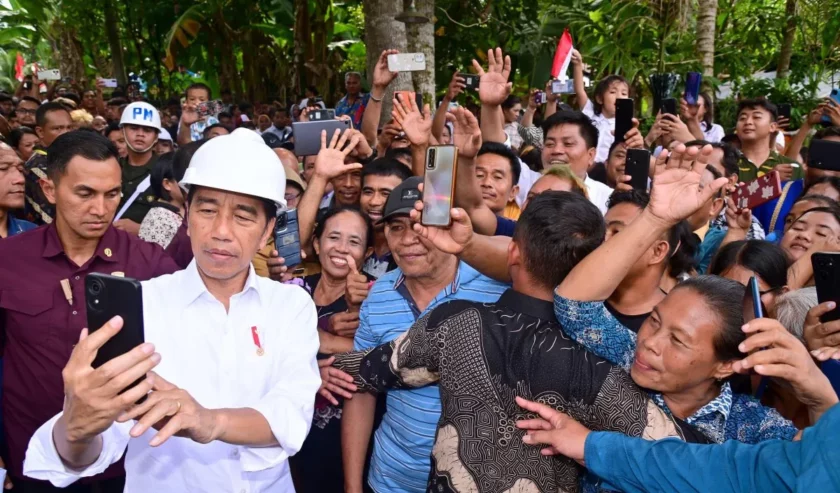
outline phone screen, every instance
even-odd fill
[[[457,148],[453,146],[431,146],[427,150],[423,197],[424,208],[421,222],[425,225],[448,226],[450,222],[450,212],[454,190],[454,184],[457,161]]]
[[[686,79],[684,98],[689,105],[694,105],[698,104],[701,83],[702,77],[700,73],[696,72],[688,72]]]
[[[623,142],[625,138],[625,134],[632,129],[632,121],[634,114],[634,104],[633,99],[626,98],[616,99],[615,142]]]

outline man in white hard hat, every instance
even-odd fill
[[[166,128],[161,128],[155,148],[155,153],[158,155],[162,155],[174,151],[174,144],[171,135]]]
[[[135,102],[128,105],[122,114],[120,124],[126,143],[128,154],[125,159],[121,159],[122,175],[122,200],[115,219],[115,227],[133,234],[138,235],[140,224],[153,205],[155,198],[150,192],[150,174],[155,162],[154,150],[161,130],[160,112],[153,106],[145,102]]]
[[[89,335],[84,331],[63,372],[66,398],[63,411],[39,428],[30,442],[23,470],[28,476],[51,481],[55,486],[66,486],[83,477],[98,473],[119,459],[127,447],[125,493],[191,491],[212,492],[294,492],[287,459],[299,450],[309,430],[320,379],[316,358],[318,343],[315,306],[304,290],[256,276],[250,260],[273,232],[276,210],[285,207],[285,173],[277,156],[251,131],[241,129],[206,143],[195,154],[181,184],[188,188],[187,214],[194,259],[185,270],[143,283],[145,343],[93,370],[91,363],[97,350],[120,329],[122,322],[119,316]],[[144,378],[137,386],[119,393],[137,379]],[[229,167],[235,160],[247,169]]]

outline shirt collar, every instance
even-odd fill
[[[544,320],[555,321],[554,308],[553,301],[541,300],[516,291],[511,288],[505,291],[498,300],[497,305],[501,305],[509,308],[515,312],[524,313],[530,316]]]
[[[724,418],[724,422],[728,420],[731,410],[733,397],[733,393],[729,382],[725,382],[722,387],[719,395],[714,399],[705,405],[685,420],[688,424],[692,425],[701,419],[708,416],[712,418],[715,414],[719,414]],[[670,415],[670,411],[667,406],[661,393],[652,393],[651,396],[654,401],[661,409],[666,410]]]
[[[94,255],[107,262],[112,263],[118,262],[118,258],[114,252],[114,248],[117,242],[118,235],[116,230],[113,226],[109,226],[102,238],[100,240]],[[45,243],[42,252],[42,256],[46,258],[51,258],[65,253],[64,248],[58,236],[55,221],[46,227]]]
[[[461,273],[462,266],[467,265],[460,261],[459,261],[455,276],[452,283],[448,287],[448,294],[452,293],[456,293],[460,285],[460,281]],[[404,274],[400,269],[397,278],[394,284],[394,290],[399,289],[403,285],[406,278]],[[447,291],[446,287],[444,291]]]
[[[181,280],[181,293],[184,306],[190,305],[205,293],[212,297],[198,271],[196,260],[194,258],[184,271]],[[251,263],[245,285],[242,291],[233,296],[238,296],[253,289],[259,297],[259,288],[257,282],[257,277],[253,266]]]

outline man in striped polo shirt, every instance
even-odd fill
[[[354,340],[354,351],[367,349],[393,340],[410,328],[419,317],[441,303],[453,300],[464,300],[480,302],[496,302],[508,286],[483,276],[453,255],[443,253],[413,231],[409,215],[420,195],[418,188],[421,178],[412,176],[392,191],[385,206],[383,217],[386,238],[398,268],[379,278],[361,308],[360,325]],[[431,466],[430,457],[441,409],[439,391],[437,385],[411,390],[396,390],[388,392],[386,413],[374,436],[374,446],[368,481],[370,488],[377,493],[408,492],[425,493]],[[364,463],[372,430],[376,398],[373,394],[356,394],[352,400],[345,401],[342,420],[342,446],[346,493],[364,492]]]

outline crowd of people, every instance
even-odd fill
[[[455,73],[436,110],[402,93],[393,96],[391,115],[383,115],[383,102],[396,78],[383,51],[363,93],[361,73],[345,74],[346,95],[329,108],[313,86],[295,101],[234,103],[231,93],[195,83],[178,100],[150,102],[137,90],[76,87],[27,79],[14,94],[0,94],[0,326],[2,330],[2,457],[7,489],[18,492],[295,491],[306,493],[623,491],[838,491],[840,338],[836,293],[817,293],[814,254],[840,253],[840,171],[809,165],[808,142],[840,140],[840,103],[823,100],[793,133],[774,100],[739,99],[735,129],[715,124],[713,97],[703,92],[694,104],[681,97],[676,115],[658,110],[650,130],[642,133],[637,118],[625,135],[615,135],[617,107],[632,91],[621,75],[607,75],[588,92],[581,53],[571,52],[572,95],[536,90],[512,95],[510,58],[497,49],[488,51],[486,67],[474,60],[479,106],[457,104],[468,89],[462,73]],[[85,277],[95,272],[142,281],[144,343],[96,367],[96,355],[125,325],[119,315],[100,327],[88,327]],[[424,224],[424,178],[430,145],[458,148],[448,227]],[[295,148],[295,122],[309,122],[311,112],[328,108],[348,128],[320,134],[320,151],[309,156]],[[767,176],[778,176],[782,194],[751,209],[733,200],[737,186]],[[648,149],[647,186],[632,186],[627,155]],[[751,281],[757,285],[763,317],[744,307]],[[286,242],[289,224],[297,228],[296,241]]]

